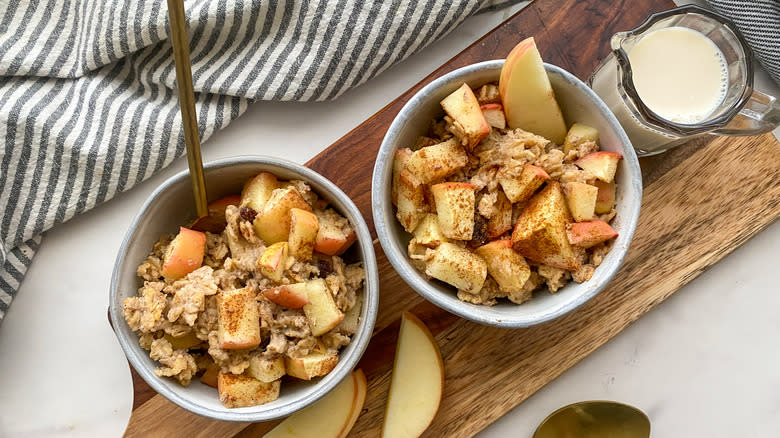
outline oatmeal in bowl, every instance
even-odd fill
[[[259,421],[286,416],[323,396],[355,367],[370,338],[378,303],[376,263],[368,230],[354,204],[330,182],[306,168],[279,160],[259,157],[233,159],[206,165],[206,174],[212,200],[209,218],[194,225],[184,222],[193,218],[188,176],[185,172],[169,180],[147,201],[123,245],[112,280],[110,313],[120,342],[133,366],[152,387],[179,405],[203,416],[230,421]]]
[[[419,91],[399,113],[384,138],[373,173],[372,194],[374,221],[382,248],[397,271],[412,288],[438,306],[479,323],[508,327],[523,327],[550,320],[578,307],[605,287],[624,258],[635,228],[641,201],[641,178],[638,162],[625,133],[604,104],[584,83],[558,67],[539,63],[540,69],[549,79],[550,93],[522,95],[527,108],[509,110],[501,84],[504,61],[498,60],[468,66],[444,75]],[[512,121],[526,117],[527,129],[511,128]],[[558,116],[543,98],[555,95]],[[537,86],[529,79],[505,87]],[[530,70],[518,62],[514,71]]]

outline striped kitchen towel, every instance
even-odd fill
[[[166,0],[0,0],[0,268],[0,322],[16,293],[45,230],[95,206],[134,186],[185,153],[175,86],[175,70],[169,41]],[[200,133],[203,141],[241,115],[253,100],[314,101],[332,99],[359,85],[451,31],[468,16],[484,8],[502,7],[514,2],[491,0],[186,0],[186,5]]]

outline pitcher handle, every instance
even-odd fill
[[[780,125],[780,102],[776,97],[754,90],[750,98],[738,114],[725,126],[713,132],[714,134],[723,135],[740,136],[755,135],[771,131]]]

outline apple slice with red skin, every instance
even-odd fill
[[[179,233],[168,246],[163,257],[163,265],[161,271],[163,277],[173,280],[181,278],[200,267],[202,263],[205,252],[206,235],[202,232],[193,230],[184,227],[180,227]]]
[[[618,153],[609,151],[597,151],[584,156],[575,162],[576,165],[600,180],[607,183],[613,182],[617,170],[618,162],[622,159],[622,155]]]
[[[342,255],[356,240],[356,235],[351,225],[343,226],[338,223],[344,218],[330,208],[325,210],[318,210],[313,213],[318,217],[319,225],[313,250],[326,255]]]
[[[619,235],[608,223],[600,220],[572,223],[567,226],[567,233],[569,242],[573,245],[584,248],[589,248],[598,244],[606,241]]]
[[[263,290],[263,295],[270,301],[281,306],[291,309],[298,309],[302,308],[309,303],[307,296],[296,289],[287,285],[285,285]]]

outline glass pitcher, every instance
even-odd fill
[[[753,90],[753,55],[742,35],[733,23],[718,14],[693,5],[688,5],[652,15],[636,29],[615,34],[611,39],[612,52],[597,68],[589,79],[589,84],[613,112],[625,130],[639,156],[645,156],[659,153],[681,144],[696,136],[705,134],[726,135],[753,135],[770,131],[780,124],[780,104],[775,97]],[[683,123],[666,119],[650,109],[640,97],[635,85],[629,54],[634,46],[649,33],[671,27],[680,27],[693,30],[709,39],[721,52],[727,68],[727,81],[724,95],[720,104],[707,116],[693,123]]]

